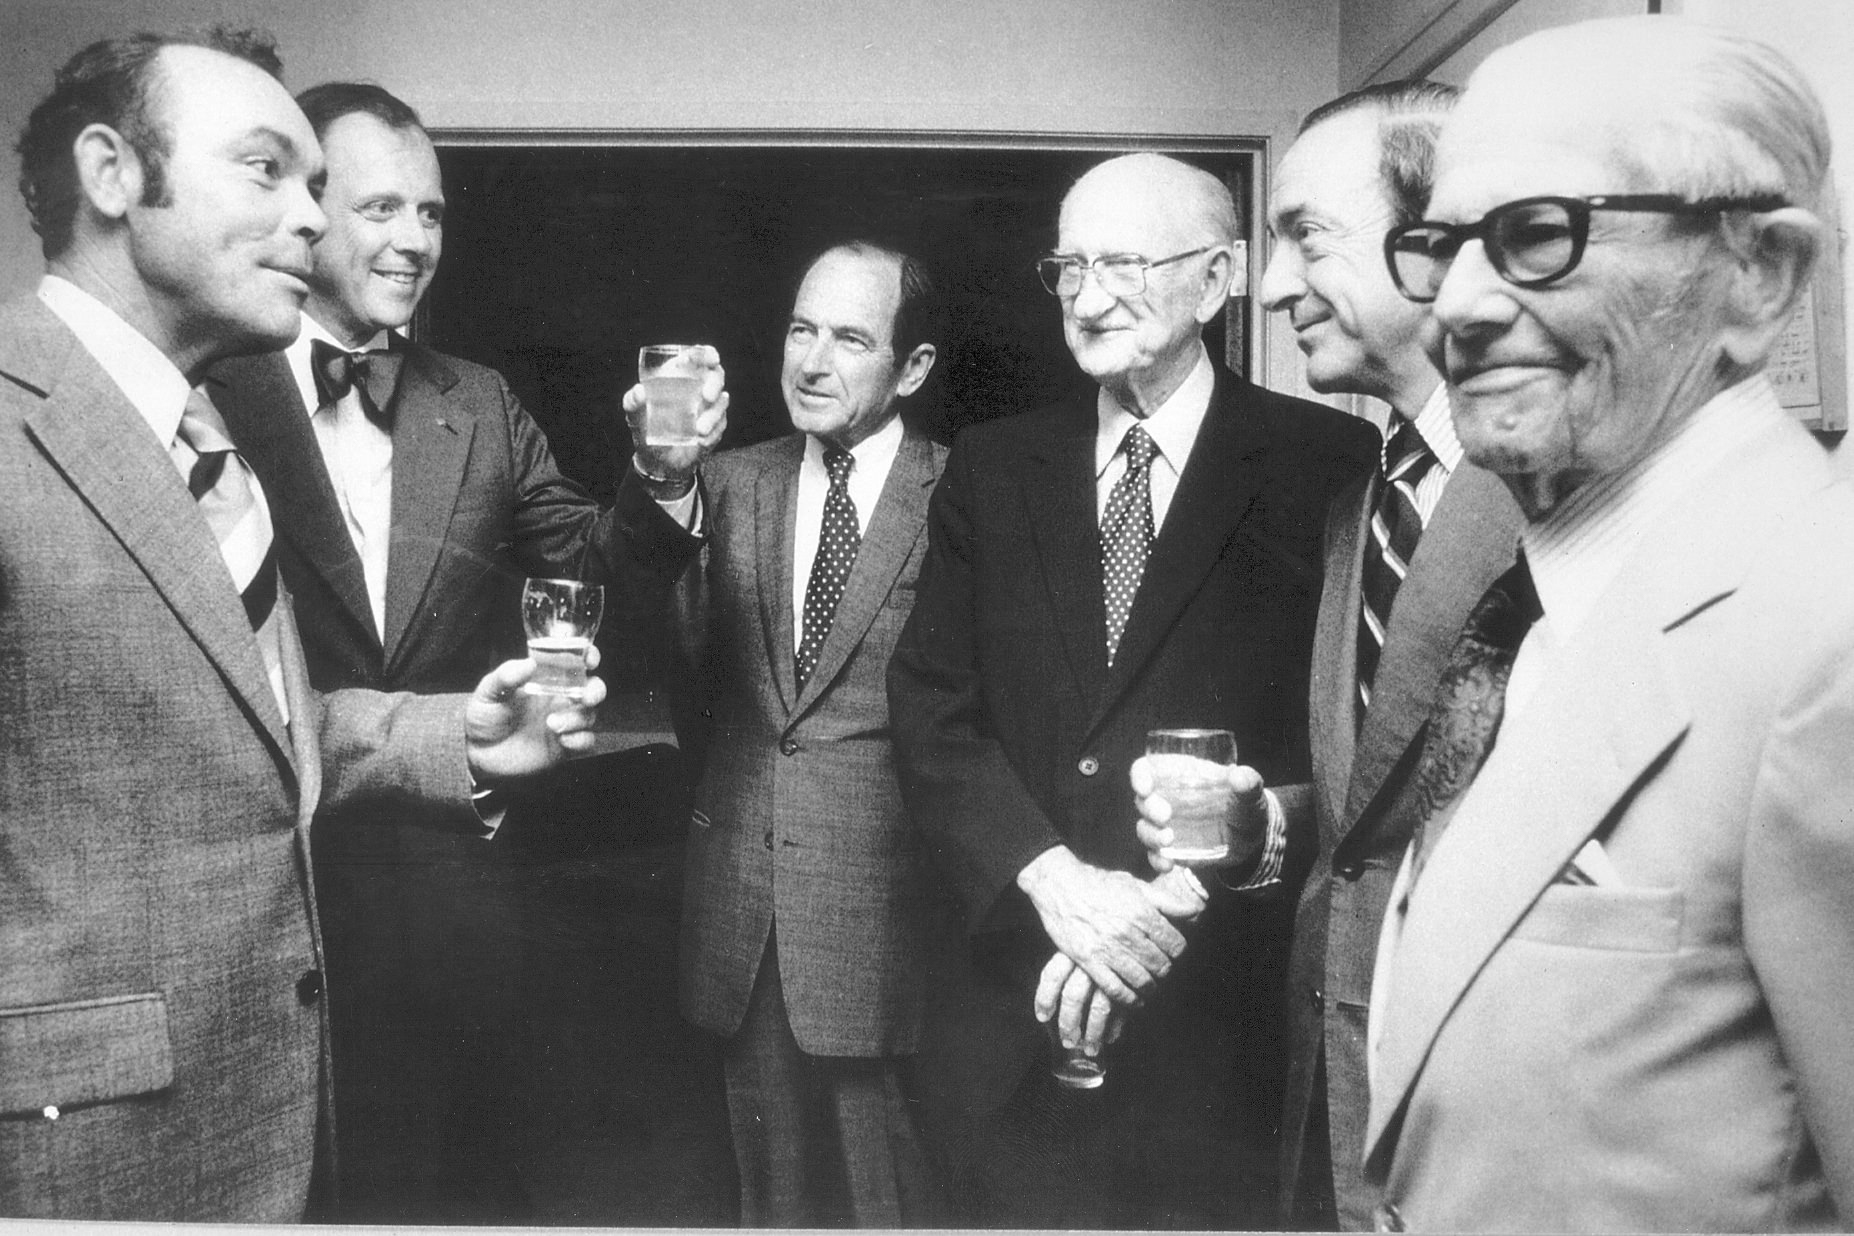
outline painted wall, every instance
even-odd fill
[[[1160,5],[1114,0],[689,0],[237,0],[0,0],[0,182],[11,187],[18,172],[11,144],[31,106],[48,90],[52,69],[86,41],[123,30],[230,20],[265,26],[278,35],[294,87],[338,76],[378,80],[409,100],[438,128],[852,129],[960,132],[1267,136],[1284,145],[1301,113],[1336,92],[1338,0],[1168,0]],[[0,295],[29,286],[40,266],[37,245],[15,193],[0,190]],[[1299,364],[1291,339],[1275,338],[1268,354],[1270,371],[1298,382]]]

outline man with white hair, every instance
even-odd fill
[[[1379,1226],[1457,1230],[1801,1230],[1842,1227],[1854,1202],[1854,672],[1854,491],[1835,480],[1823,451],[1781,410],[1762,371],[1828,237],[1814,212],[1830,150],[1821,108],[1792,65],[1760,43],[1664,18],[1587,23],[1533,35],[1488,59],[1444,130],[1428,220],[1392,230],[1385,251],[1405,295],[1434,305],[1457,430],[1468,459],[1503,476],[1527,517],[1520,558],[1471,615],[1444,671],[1416,779],[1428,798],[1386,918],[1373,990],[1368,1174],[1387,1189]]]
[[[1150,885],[1125,775],[1155,726],[1202,726],[1234,730],[1244,761],[1283,783],[1306,780],[1307,686],[1327,504],[1374,460],[1376,435],[1362,420],[1255,388],[1212,363],[1200,334],[1223,309],[1235,272],[1235,216],[1228,190],[1211,174],[1158,154],[1109,159],[1079,179],[1061,206],[1057,251],[1039,263],[1078,365],[1095,384],[1080,398],[973,428],[956,442],[933,500],[919,596],[890,670],[889,688],[903,798],[965,912],[970,938],[931,998],[920,1063],[932,1134],[951,1160],[950,1192],[969,1206],[968,1221],[1016,1226],[1239,1227],[1268,1223],[1279,1084],[1278,975],[1287,923],[1282,901],[1228,898],[1182,931],[1170,921],[1201,904],[1170,881]],[[1061,1091],[1051,1079],[1043,1029],[1059,999],[1088,1007],[1086,1041],[1098,1045],[1113,1011],[1137,1002],[1098,1089]],[[1251,853],[1231,882],[1267,883],[1272,863]]]

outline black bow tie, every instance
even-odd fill
[[[401,356],[391,351],[348,352],[319,338],[311,343],[312,369],[319,407],[332,406],[358,386],[362,410],[370,421],[390,430],[393,401]]]

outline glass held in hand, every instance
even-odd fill
[[[1105,1068],[1098,1057],[1088,1055],[1079,1043],[1071,1048],[1063,1045],[1059,1013],[1043,1023],[1051,1048],[1051,1075],[1057,1084],[1065,1088],[1081,1090],[1098,1088],[1105,1082]]]
[[[701,392],[704,369],[695,359],[697,350],[694,345],[665,344],[642,347],[639,353],[639,380],[645,389],[645,408],[643,414],[643,444],[649,446],[692,446],[700,443],[696,422],[701,402]]]
[[[531,694],[561,696],[578,703],[586,693],[588,652],[602,620],[602,586],[570,580],[530,578],[525,583],[522,596],[522,617],[530,657],[537,663],[536,673],[522,689]]]
[[[1153,775],[1156,793],[1173,808],[1169,823],[1174,839],[1159,854],[1180,864],[1206,864],[1221,861],[1230,854],[1236,802],[1229,776],[1230,767],[1237,762],[1236,743],[1231,731],[1215,729],[1156,729],[1147,734],[1146,763]]]

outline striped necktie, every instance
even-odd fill
[[[805,591],[802,640],[795,656],[795,680],[801,690],[817,663],[860,546],[860,532],[857,513],[846,485],[854,462],[851,453],[831,445],[824,450],[824,462],[829,474],[829,487],[823,511],[819,543]]]
[[[187,468],[187,486],[219,545],[221,555],[242,600],[246,616],[257,636],[280,707],[288,714],[283,695],[277,625],[273,618],[278,592],[278,578],[269,515],[257,493],[255,479],[229,439],[223,420],[202,386],[190,392],[177,433],[174,458]]]
[[[1120,446],[1126,457],[1126,470],[1111,489],[1102,522],[1101,533],[1106,614],[1106,642],[1108,666],[1112,665],[1145,569],[1154,535],[1154,521],[1150,485],[1150,466],[1158,448],[1142,425],[1136,424],[1128,430]]]
[[[1363,555],[1361,583],[1361,604],[1356,646],[1357,678],[1355,724],[1361,725],[1371,699],[1371,693],[1396,597],[1423,530],[1423,517],[1416,501],[1416,488],[1437,461],[1411,420],[1397,415],[1397,424],[1383,452],[1384,469]]]

